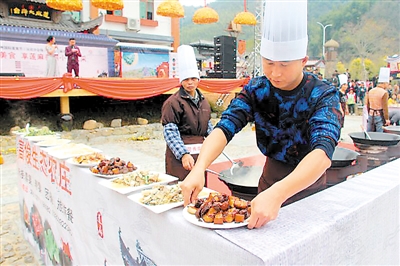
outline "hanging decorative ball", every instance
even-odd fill
[[[184,17],[184,9],[183,7],[178,0],[166,0],[159,5],[156,11],[156,14],[162,16],[174,18],[180,18]]]
[[[124,6],[123,0],[92,0],[91,2],[93,6],[101,9],[113,11],[114,10],[122,10]]]
[[[54,9],[62,11],[81,11],[83,8],[82,0],[46,0],[46,5],[51,8]]]
[[[208,24],[218,22],[219,18],[219,16],[217,12],[213,9],[209,7],[205,7],[198,9],[194,14],[192,20],[194,23],[199,24]]]
[[[251,12],[245,11],[243,12],[241,12],[236,15],[233,21],[236,24],[252,25],[256,25],[257,23],[256,17]]]

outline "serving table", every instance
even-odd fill
[[[215,230],[199,227],[190,223],[182,217],[183,206],[157,214],[137,204],[124,195],[100,185],[101,178],[92,175],[88,169],[72,165],[51,156],[46,151],[24,138],[17,137],[17,164],[19,171],[20,205],[23,216],[23,230],[26,239],[30,242],[46,264],[61,265],[160,265],[200,265],[322,264],[400,264],[399,253],[399,203],[400,159],[391,162],[297,202],[282,208],[277,219],[259,229],[249,230],[245,227],[233,229]]]

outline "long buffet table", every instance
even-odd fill
[[[24,235],[33,246],[46,264],[73,265],[145,265],[189,265],[200,264],[204,265],[315,264],[400,264],[399,245],[400,230],[399,209],[400,159],[386,164],[300,201],[282,208],[277,219],[261,229],[249,230],[245,227],[227,230],[215,230],[199,227],[190,223],[183,218],[181,206],[158,215],[139,205],[118,192],[109,189],[99,184],[102,179],[91,174],[88,169],[69,164],[48,154],[46,150],[39,147],[23,138],[17,138],[17,150],[19,175],[21,212],[23,213]]]

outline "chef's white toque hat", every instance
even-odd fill
[[[186,45],[180,45],[177,50],[178,58],[179,78],[180,82],[188,78],[195,78],[200,79],[199,75],[199,71],[197,67],[197,64],[194,51],[192,46]]]
[[[378,83],[380,83],[389,82],[390,80],[390,68],[386,67],[381,67],[379,72]]]
[[[265,7],[263,27],[263,31],[261,41],[261,48],[260,52],[262,57],[274,61],[290,61],[304,58],[307,54],[308,35],[307,34],[307,0],[266,0]]]
[[[338,75],[339,80],[339,84],[340,86],[344,84],[347,84],[348,80],[348,78],[346,74],[342,74]]]

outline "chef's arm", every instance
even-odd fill
[[[227,144],[227,140],[223,131],[219,128],[214,128],[209,136],[205,140],[202,145],[198,158],[194,167],[194,169],[204,172],[207,167],[220,155],[224,148]]]
[[[317,148],[312,151],[306,156],[304,157],[293,171],[283,179],[272,186],[268,189],[277,191],[277,195],[281,195],[282,203],[292,196],[301,191],[305,189],[317,181],[321,176],[331,165],[331,161],[323,150]]]

